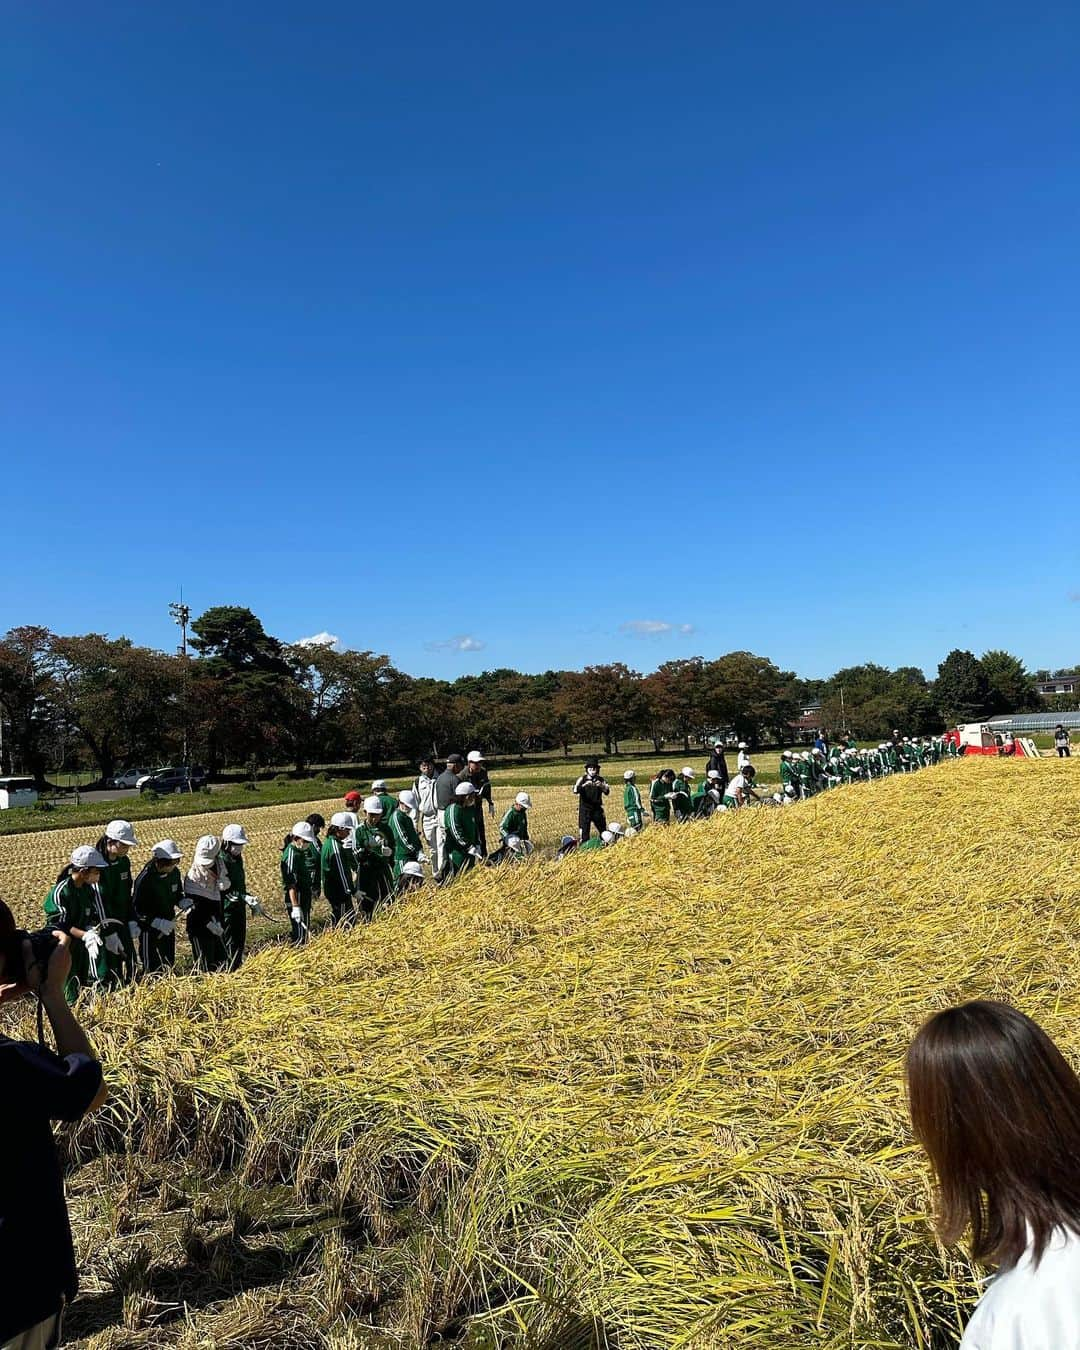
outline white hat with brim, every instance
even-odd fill
[[[93,846],[83,845],[75,848],[70,856],[71,865],[78,870],[83,870],[92,868],[101,869],[108,867],[108,861]]]
[[[163,839],[155,844],[152,849],[153,858],[160,860],[178,861],[182,856],[182,851],[176,841],[172,839]]]
[[[224,827],[222,835],[223,842],[234,844],[240,846],[247,846],[249,842],[242,825],[238,824],[229,824]]]
[[[368,814],[383,814],[383,804],[379,798],[375,796],[369,796],[363,803],[364,812]]]
[[[421,863],[414,861],[407,861],[402,865],[401,874],[413,877],[423,878],[423,869]]]
[[[138,843],[133,827],[130,822],[123,820],[113,820],[106,825],[104,833],[108,839],[135,847]]]
[[[348,830],[354,829],[356,823],[354,814],[349,812],[337,812],[332,815],[330,821],[330,827]]]
[[[299,838],[309,843],[314,843],[314,830],[309,821],[297,821],[292,828],[291,833],[294,838]]]
[[[463,797],[471,796],[476,794],[476,788],[471,782],[460,782],[455,789],[455,795],[459,797]]]

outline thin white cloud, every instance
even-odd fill
[[[463,653],[477,652],[483,650],[486,646],[485,642],[469,634],[460,634],[448,639],[428,642],[424,646],[430,651],[448,650]]]
[[[687,623],[676,624],[666,621],[646,619],[639,619],[625,622],[620,625],[620,631],[629,635],[642,638],[654,638],[671,635],[686,636],[692,635],[695,631],[694,625]]]
[[[293,645],[301,647],[312,647],[331,648],[335,650],[341,650],[341,639],[336,635],[324,631],[314,635],[297,639]]]
[[[1069,592],[1068,599],[1072,602],[1080,602],[1080,590],[1074,590]]]

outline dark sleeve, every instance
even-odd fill
[[[493,803],[491,782],[488,778],[484,783],[483,787],[481,790],[481,797],[486,799],[489,803]]]
[[[150,922],[150,915],[149,908],[143,904],[149,871],[152,864],[147,864],[138,874],[133,884],[132,895],[132,908],[134,916],[143,927],[148,926]]]
[[[7,1047],[0,1060],[4,1065],[4,1081],[5,1099],[19,1102],[19,1109],[46,1119],[76,1122],[86,1113],[101,1085],[102,1070],[99,1062],[85,1055],[75,1054],[62,1058],[49,1050],[32,1044],[19,1042]]]

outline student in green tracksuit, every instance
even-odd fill
[[[672,801],[672,808],[676,820],[681,822],[689,819],[692,813],[693,773],[691,768],[685,766],[674,780],[672,787],[674,794]]]
[[[310,935],[313,888],[312,882],[316,861],[313,827],[306,820],[296,822],[286,840],[281,854],[280,867],[285,907],[290,921],[292,942],[296,945],[304,944]]]
[[[606,829],[598,835],[593,836],[580,844],[577,851],[592,851],[607,848],[617,842],[618,834],[611,830]]]
[[[667,824],[671,817],[671,802],[668,794],[672,792],[675,775],[672,769],[663,769],[653,781],[650,788],[650,807],[655,823]]]
[[[691,800],[692,816],[701,819],[708,818],[722,802],[722,780],[719,771],[715,769],[707,770],[706,778],[694,794]]]
[[[415,825],[415,817],[417,802],[414,792],[409,788],[398,793],[398,802],[389,819],[390,834],[392,838],[394,854],[393,867],[393,879],[396,883],[405,862],[420,862],[422,855],[422,844]]]
[[[355,829],[354,818],[349,812],[339,812],[332,816],[320,854],[320,867],[322,891],[330,906],[334,924],[352,925],[356,917],[355,902],[356,872],[352,841]]]
[[[356,873],[356,888],[360,901],[361,915],[369,920],[377,905],[385,901],[392,892],[392,867],[393,847],[387,831],[382,824],[383,808],[378,796],[370,796],[363,802],[364,818],[357,826],[354,835],[354,853]]]
[[[449,864],[453,876],[472,868],[482,857],[478,841],[479,837],[475,809],[476,789],[472,782],[466,779],[457,785],[454,801],[445,809],[444,816]]]
[[[625,770],[624,775],[624,810],[627,817],[627,826],[639,832],[644,826],[644,809],[640,791],[636,784],[634,770]]]
[[[390,818],[397,808],[398,802],[390,792],[387,782],[383,779],[377,779],[372,785],[372,794],[378,797],[383,809],[382,822],[388,827]]]
[[[98,885],[101,873],[109,864],[96,848],[84,845],[73,850],[69,862],[60,873],[44,904],[46,918],[50,927],[61,930],[74,939],[70,944],[71,968],[65,987],[66,1000],[73,1005],[81,987],[100,985],[107,977],[108,969],[105,959],[103,932],[106,916]]]
[[[137,943],[143,974],[153,974],[162,970],[171,970],[175,963],[175,931],[176,913],[183,903],[183,880],[178,865],[182,854],[178,844],[173,839],[163,839],[153,846],[150,859],[137,875],[133,883],[132,908],[139,931]]]
[[[131,823],[123,820],[114,820],[109,822],[96,846],[109,865],[102,872],[99,888],[106,918],[103,934],[107,972],[106,983],[117,986],[133,981],[136,972],[135,939],[137,931],[131,904],[132,888],[132,870],[128,853],[138,843]]]
[[[222,835],[221,859],[229,882],[229,888],[222,897],[224,940],[230,970],[239,969],[245,953],[249,902],[246,886],[246,872],[242,852],[249,842],[241,824],[233,823],[225,826]]]
[[[784,795],[790,799],[795,799],[799,797],[799,785],[797,769],[793,761],[791,750],[785,750],[781,752],[780,767],[779,765],[781,786]]]
[[[533,848],[529,835],[528,813],[532,806],[531,798],[527,792],[519,792],[510,808],[506,811],[500,823],[500,836],[504,843],[512,837],[520,841],[522,852],[531,853]]]

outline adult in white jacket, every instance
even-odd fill
[[[965,1329],[959,1350],[1078,1350],[1080,1346],[1080,1079],[1039,1025],[1009,1005],[979,1000],[937,1013],[917,1032],[907,1055],[908,1094],[914,1132],[930,1158],[938,1186],[938,1229],[944,1241],[954,1243],[970,1227],[972,1258],[997,1269]]]
[[[412,786],[417,802],[417,814],[416,823],[427,858],[431,861],[433,870],[437,870],[438,848],[438,808],[435,765],[431,757],[425,757],[419,763],[419,773]]]

